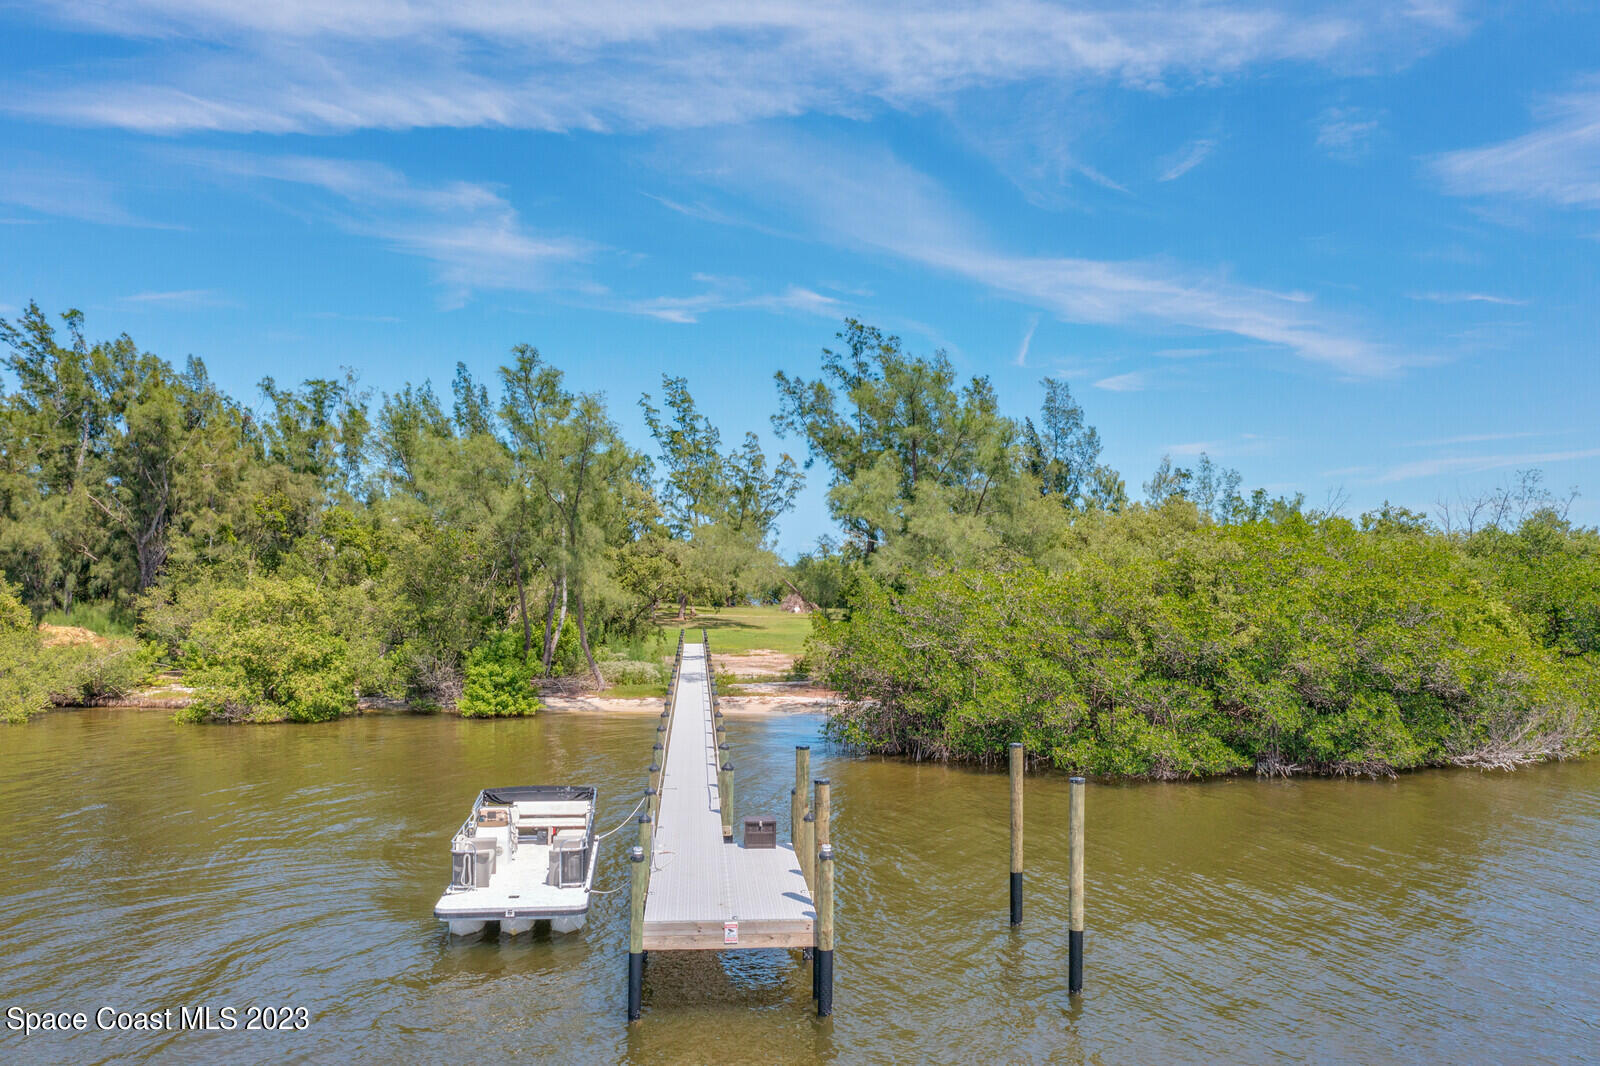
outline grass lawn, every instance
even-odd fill
[[[791,614],[775,606],[696,609],[696,613],[680,624],[673,612],[657,615],[655,624],[667,632],[669,649],[675,645],[679,627],[686,629],[686,640],[698,641],[700,628],[706,629],[714,654],[735,654],[760,649],[795,655],[802,654],[804,643],[811,633],[811,616]]]
[[[667,687],[664,682],[656,684],[620,684],[604,689],[598,694],[608,698],[628,699],[633,698],[647,698],[666,699]]]

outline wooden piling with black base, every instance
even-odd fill
[[[630,855],[632,874],[630,924],[628,987],[628,1018],[630,1022],[639,1020],[642,1013],[642,990],[644,963],[643,942],[647,868],[644,849],[639,846],[633,846]]]
[[[818,1017],[829,1017],[833,1011],[834,933],[834,853],[831,845],[824,844],[819,848],[817,864],[817,886],[815,904],[817,919],[816,948],[814,954],[814,982]]]
[[[1013,742],[1009,748],[1010,790],[1010,831],[1011,835],[1009,887],[1010,897],[1010,924],[1015,927],[1022,923],[1023,907],[1024,839],[1023,801],[1024,752],[1023,744]]]
[[[1070,778],[1069,792],[1069,994],[1081,993],[1083,986],[1084,942],[1084,808],[1085,781],[1082,777]]]

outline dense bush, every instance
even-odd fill
[[[0,721],[11,723],[26,721],[29,716],[48,707],[52,675],[42,667],[40,638],[33,626],[30,613],[22,603],[17,588],[0,579]]]
[[[1379,522],[1366,532],[1339,518],[1318,523],[1299,517],[1227,527],[1201,523],[1177,505],[1164,512],[1128,514],[1085,523],[1070,565],[1056,573],[1022,566],[916,577],[899,593],[867,580],[858,584],[849,621],[821,625],[814,651],[825,674],[851,701],[831,722],[837,737],[871,749],[927,757],[998,758],[1013,740],[1061,768],[1099,774],[1169,778],[1238,772],[1384,773],[1427,764],[1504,765],[1591,749],[1596,735],[1592,663],[1565,662],[1533,640],[1519,615],[1483,586],[1470,562],[1447,539]]]
[[[467,659],[464,682],[457,710],[465,717],[499,717],[531,715],[541,708],[541,704],[532,686],[538,671],[538,659],[525,658],[520,634],[501,632],[472,650]]]
[[[85,706],[113,702],[127,697],[148,681],[160,656],[160,648],[127,638],[112,638],[101,642],[85,643],[44,649],[44,659],[51,667],[51,702],[63,706]]]
[[[194,704],[178,712],[179,720],[325,721],[356,710],[356,682],[343,639],[331,634],[329,610],[324,593],[309,579],[254,577],[240,586],[216,589],[211,598],[211,611],[189,628],[183,652],[196,693]]]
[[[1541,510],[1523,521],[1514,533],[1492,527],[1478,532],[1467,540],[1467,552],[1485,567],[1493,584],[1508,603],[1527,619],[1531,631],[1545,644],[1568,656],[1600,654],[1600,531],[1574,528],[1551,510]]]
[[[668,669],[664,664],[644,660],[616,658],[612,659],[600,658],[597,663],[603,678],[608,685],[641,685],[663,683],[667,680]]]

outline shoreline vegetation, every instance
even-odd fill
[[[652,440],[649,455],[625,440],[603,394],[576,392],[535,347],[518,344],[487,383],[459,363],[443,396],[427,381],[377,396],[351,372],[287,387],[265,377],[252,404],[227,395],[196,357],[179,367],[121,337],[90,342],[79,311],[52,318],[33,303],[0,331],[0,720],[20,723],[49,706],[167,700],[179,722],[319,722],[383,707],[496,719],[663,694],[676,628],[707,628],[728,672],[730,698],[783,678],[837,693],[827,729],[836,741],[881,755],[991,762],[1020,740],[1038,763],[1095,776],[1176,779],[1247,773],[1385,775],[1430,765],[1495,767],[1594,753],[1600,744],[1600,532],[1568,522],[1567,505],[1532,469],[1480,497],[1443,502],[1431,516],[1387,504],[1357,516],[1256,489],[1203,453],[1189,469],[1164,456],[1135,500],[1064,380],[1045,379],[1035,414],[1007,417],[986,377],[961,381],[945,354],[917,355],[874,327],[848,319],[815,378],[777,372],[772,428],[801,453],[768,455],[755,433],[730,446],[693,400],[687,378],[666,375],[636,402]],[[806,476],[823,477],[837,534],[788,562],[772,548]]]

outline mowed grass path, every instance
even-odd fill
[[[655,616],[655,624],[667,633],[670,648],[675,647],[677,630],[686,629],[686,640],[699,641],[701,628],[706,629],[714,654],[737,654],[761,649],[799,656],[812,629],[811,616],[792,614],[774,606],[759,607],[696,608],[697,613],[679,623],[674,611]]]

